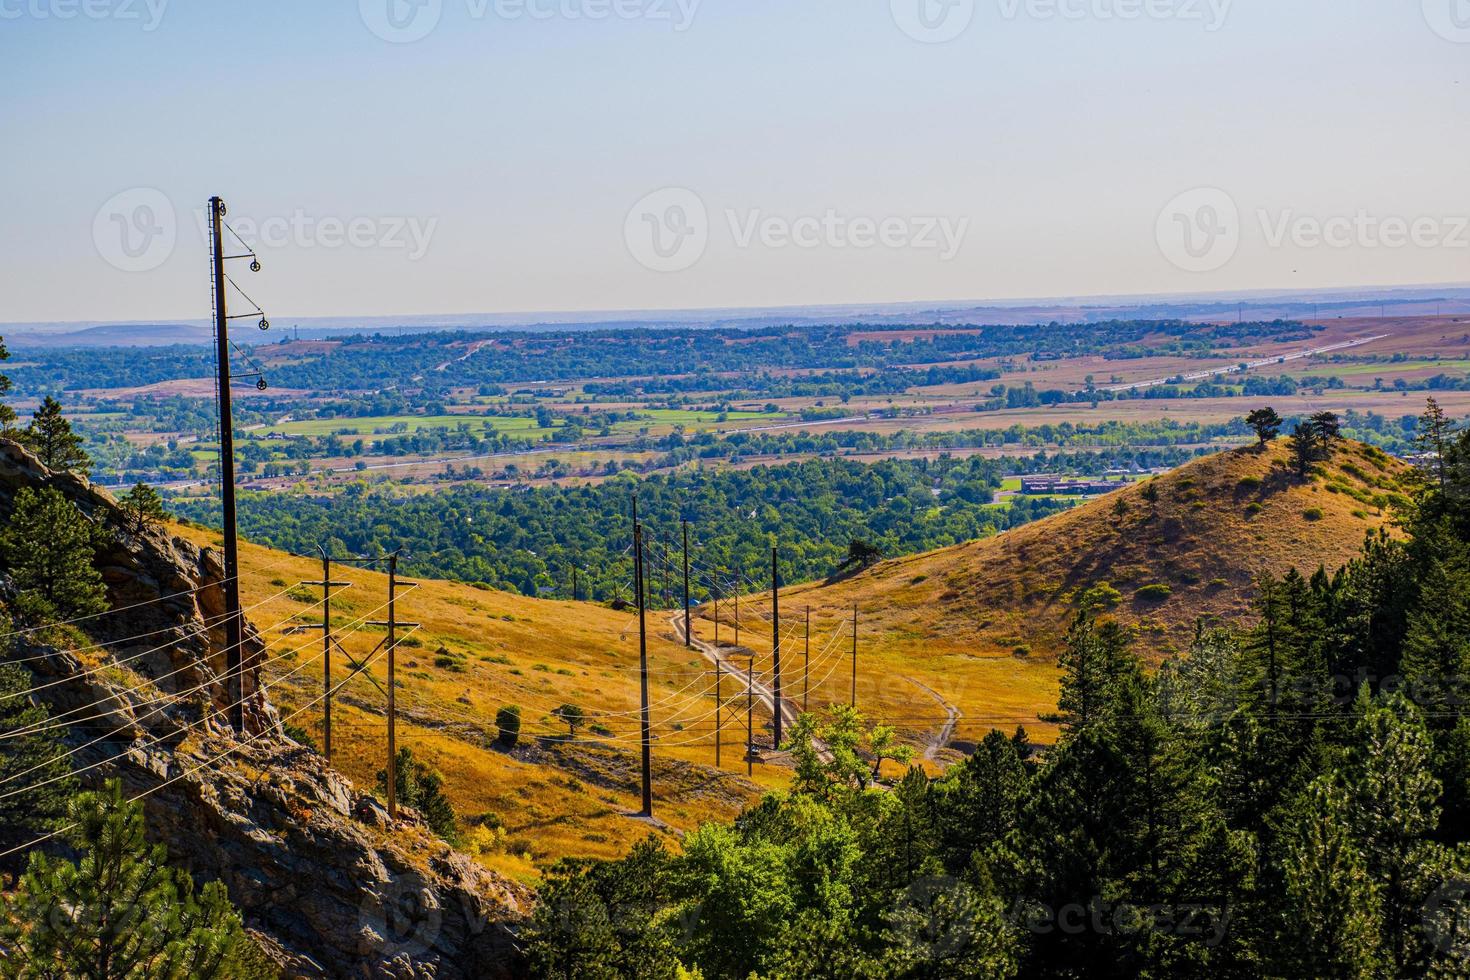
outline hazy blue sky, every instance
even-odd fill
[[[249,3],[147,0],[0,0],[0,168],[6,224],[0,242],[0,321],[207,317],[206,254],[196,212],[217,192],[259,247],[266,271],[241,283],[278,316],[772,305],[1468,281],[1470,260],[1470,0],[935,0],[625,0],[253,0]],[[1313,221],[1326,221],[1329,243],[1316,240]]]

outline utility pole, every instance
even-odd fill
[[[397,631],[400,626],[416,628],[419,623],[399,623],[396,614],[396,599],[399,583],[397,576],[397,569],[400,552],[394,552],[388,556],[388,619],[383,622],[374,622],[367,625],[387,627],[385,642],[387,661],[387,681],[385,694],[387,703],[387,744],[388,756],[386,776],[389,818],[396,819],[397,814],[396,763],[396,655]]]
[[[572,576],[572,601],[575,602],[579,600],[578,577],[578,568],[574,563],[571,568]]]
[[[388,758],[387,769],[388,807],[390,820],[396,819],[396,709],[395,692],[396,656],[396,576],[398,555],[395,553],[389,557],[389,587],[387,650],[387,710],[388,714],[387,741]]]
[[[238,581],[239,575],[232,420],[231,378],[222,227],[225,205],[220,197],[210,198],[212,264],[218,385],[224,565],[224,583],[227,688],[230,724],[238,734],[244,731],[244,684],[242,654],[243,633]]]
[[[637,591],[640,643],[641,719],[642,752],[642,817],[652,817],[651,766],[651,736],[647,646],[643,536],[642,525],[635,522],[634,528],[635,574],[635,587]]]
[[[802,713],[808,712],[809,695],[810,633],[810,605],[805,607],[805,623],[804,638],[805,642],[804,659]]]
[[[855,709],[857,700],[857,669],[858,647],[858,606],[855,602],[853,609],[852,634],[852,666],[851,707]]]
[[[717,769],[721,768],[721,753],[723,709],[723,703],[721,690],[722,670],[720,662],[717,658],[715,662],[716,684],[716,697],[717,705],[716,709],[715,760]]]
[[[755,748],[753,738],[753,708],[754,702],[753,669],[754,656],[753,651],[748,661],[747,676],[747,689],[748,693],[747,710],[747,748],[746,752],[748,777],[753,777],[753,761]]]
[[[683,541],[683,575],[684,597],[684,628],[686,649],[693,649],[692,637],[690,607],[689,546],[689,522],[685,519],[682,523]]]
[[[782,698],[781,651],[778,560],[777,549],[773,546],[771,554],[773,657],[774,683],[773,701],[774,705],[774,749],[779,751],[782,743]]]
[[[712,592],[714,612],[714,645],[717,656],[720,650],[719,633],[720,620],[719,607],[719,599],[720,599],[718,582],[716,581],[712,586]]]
[[[330,762],[332,757],[331,703],[333,690],[331,668],[331,649],[335,641],[331,628],[331,590],[350,587],[350,582],[333,582],[331,578],[332,559],[324,547],[318,544],[318,550],[321,556],[323,573],[321,583],[307,582],[303,585],[319,586],[323,589],[322,620],[321,625],[301,626],[301,630],[319,628],[323,634],[323,756]]]
[[[735,632],[734,645],[737,650],[740,646],[740,592],[739,585],[737,582],[734,600],[734,628]]]

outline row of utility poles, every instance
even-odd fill
[[[646,577],[645,530],[639,518],[637,495],[632,499],[634,578],[639,635],[642,817],[653,817],[651,758],[652,730],[648,681],[648,589]],[[783,741],[783,692],[779,552],[774,546],[771,550],[771,601],[774,745],[778,750]],[[754,735],[754,650],[740,652],[739,589],[734,594],[735,655],[746,657],[746,748],[747,776],[752,776],[756,754]],[[725,707],[722,688],[724,672],[723,651],[719,638],[719,589],[712,590],[715,658],[715,766],[721,769]],[[683,589],[682,608],[685,649],[694,649],[690,576],[689,521],[681,521]],[[809,709],[811,634],[811,609],[805,607],[802,712]],[[858,607],[855,603],[852,613],[851,682],[851,707],[857,707]],[[665,589],[671,561],[665,561]],[[574,565],[574,596],[577,591]]]

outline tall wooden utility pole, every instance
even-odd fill
[[[721,689],[722,673],[721,663],[717,658],[715,662],[716,684],[716,698],[717,704],[716,708],[715,759],[717,769],[721,768],[721,754],[723,707],[723,702]]]
[[[772,613],[774,691],[773,695],[774,711],[774,749],[779,751],[782,743],[782,696],[781,651],[778,560],[777,549],[773,547],[771,553]]]
[[[333,690],[331,668],[331,649],[335,641],[331,627],[331,598],[333,589],[350,587],[351,582],[332,582],[331,573],[333,560],[325,548],[319,544],[318,549],[321,556],[323,573],[321,583],[306,583],[310,585],[320,585],[323,590],[323,604],[321,629],[323,633],[323,755],[330,763],[332,756],[332,718],[331,711]]]
[[[858,605],[854,603],[852,626],[852,660],[851,707],[855,709],[857,700],[857,670],[858,648]]]
[[[238,583],[239,575],[232,419],[230,351],[222,231],[225,204],[218,196],[210,198],[212,264],[219,415],[224,567],[223,587],[225,606],[226,665],[230,723],[236,732],[244,731],[244,684],[242,654],[243,631]]]
[[[802,709],[803,713],[808,712],[809,698],[809,676],[810,654],[810,624],[811,620],[810,613],[810,606],[805,606],[804,653],[803,688]]]
[[[747,710],[747,748],[746,752],[748,777],[753,777],[753,763],[755,748],[753,737],[753,715],[754,697],[753,674],[754,653],[752,652],[748,661],[747,676],[747,689],[748,693]]]
[[[740,591],[739,584],[737,581],[734,599],[734,645],[737,650],[740,646]]]
[[[689,525],[687,519],[682,522],[683,542],[683,576],[684,598],[684,628],[686,649],[692,649],[693,645],[692,638],[690,607],[689,547]]]
[[[712,586],[712,591],[714,614],[714,646],[717,656],[720,650],[719,634],[720,618],[719,608],[720,592],[717,580]]]
[[[578,578],[578,567],[574,564],[571,569],[572,575],[572,601],[575,602],[579,600]]]
[[[396,819],[397,814],[396,761],[396,659],[397,631],[400,626],[416,628],[421,624],[400,622],[396,615],[396,599],[398,588],[397,568],[400,553],[396,552],[387,556],[388,566],[388,620],[381,622],[374,622],[367,625],[386,627],[387,633],[384,642],[387,660],[387,680],[385,693],[387,704],[387,758],[386,776],[389,818]]]
[[[389,556],[387,659],[387,710],[388,714],[387,737],[388,762],[387,767],[388,807],[390,819],[396,819],[396,656],[397,629],[396,610],[397,566],[398,554]]]
[[[642,525],[636,522],[636,497],[634,503],[634,514],[635,588],[637,592],[640,644],[641,720],[642,752],[642,817],[652,817],[651,766],[651,736],[647,646],[643,535]]]

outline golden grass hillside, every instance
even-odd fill
[[[636,615],[589,604],[540,600],[443,581],[415,580],[401,589],[397,619],[422,624],[400,641],[397,663],[398,742],[441,771],[468,844],[482,843],[486,864],[524,879],[563,856],[618,856],[655,828],[629,817],[640,809],[638,637]],[[655,812],[670,839],[708,819],[729,819],[766,790],[784,785],[790,771],[777,764],[757,764],[748,780],[743,752],[746,717],[743,690],[727,676],[720,691],[726,700],[721,767],[715,769],[715,683],[711,663],[678,642],[665,614],[649,614]],[[269,644],[262,667],[271,698],[286,719],[321,745],[323,672],[321,633],[294,630],[321,621],[320,589],[321,563],[241,542],[242,604]],[[386,662],[379,656],[333,700],[333,762],[360,786],[371,788],[386,759]],[[362,663],[387,632],[364,622],[386,620],[387,578],[381,572],[336,565],[332,579],[353,584],[332,599],[332,626],[345,653]],[[496,745],[496,712],[512,703],[522,708],[523,736],[513,752]],[[565,735],[568,729],[553,712],[569,702],[588,715],[574,742],[536,737]],[[218,533],[182,526],[176,532],[202,545],[218,544]],[[342,650],[333,650],[333,681],[340,684],[353,670]],[[757,734],[769,728],[769,712],[756,712]]]
[[[1343,442],[1305,484],[1290,469],[1286,439],[1264,448],[1249,447],[1204,458],[1165,475],[997,537],[880,564],[851,578],[797,587],[783,593],[782,604],[800,615],[809,604],[815,622],[838,627],[856,605],[860,611],[859,703],[871,716],[897,724],[911,740],[921,743],[944,723],[943,701],[962,712],[955,744],[962,746],[990,730],[1023,724],[1042,742],[1055,735],[1035,717],[1054,706],[1057,689],[1056,659],[1069,624],[1087,597],[1136,631],[1139,650],[1155,662],[1187,648],[1199,616],[1229,621],[1249,620],[1258,575],[1345,565],[1361,548],[1366,532],[1392,525],[1391,502],[1404,491],[1405,465],[1370,446]],[[820,702],[850,697],[845,686]]]
[[[1261,572],[1342,564],[1355,554],[1367,530],[1386,525],[1388,496],[1399,491],[1404,467],[1370,447],[1346,443],[1306,486],[1289,474],[1284,441],[1263,452],[1242,449],[1201,460],[1172,473],[1002,536],[880,565],[843,581],[794,586],[781,592],[783,692],[791,705],[819,710],[854,697],[852,605],[858,605],[856,698],[870,720],[893,724],[909,744],[941,765],[991,728],[1025,727],[1042,743],[1055,736],[1036,716],[1053,708],[1057,690],[1056,651],[1083,595],[1114,596],[1112,613],[1138,629],[1141,647],[1156,658],[1186,646],[1196,616],[1247,617],[1254,578]],[[638,637],[635,615],[589,604],[534,599],[443,581],[420,581],[400,594],[398,618],[422,624],[401,643],[397,666],[398,742],[441,771],[468,843],[488,865],[528,880],[560,856],[617,857],[653,829],[629,816],[639,810]],[[666,612],[649,614],[655,810],[670,841],[708,819],[728,819],[766,790],[784,786],[791,772],[775,757],[747,779],[743,754],[746,703],[743,685],[726,675],[722,765],[715,767],[715,684],[710,661],[681,644]],[[321,620],[320,563],[243,543],[242,601],[269,643],[262,670],[281,713],[321,744],[321,633],[296,630]],[[371,787],[385,762],[385,663],[380,657],[349,683],[334,703],[334,763],[361,786]],[[333,578],[353,584],[333,598],[333,679],[338,683],[384,639],[386,576],[377,571],[334,565]],[[769,597],[746,596],[736,652],[732,603],[719,608],[721,649],[771,687],[774,662]],[[523,736],[513,752],[496,744],[496,711],[510,703],[522,708]],[[553,738],[568,731],[554,711],[568,702],[588,713],[575,743]],[[715,640],[714,609],[705,607],[694,621],[696,637]],[[770,745],[770,710],[755,708],[757,739]],[[218,540],[212,532],[186,526],[178,532],[206,546]],[[806,607],[811,609],[810,655],[805,626]]]

